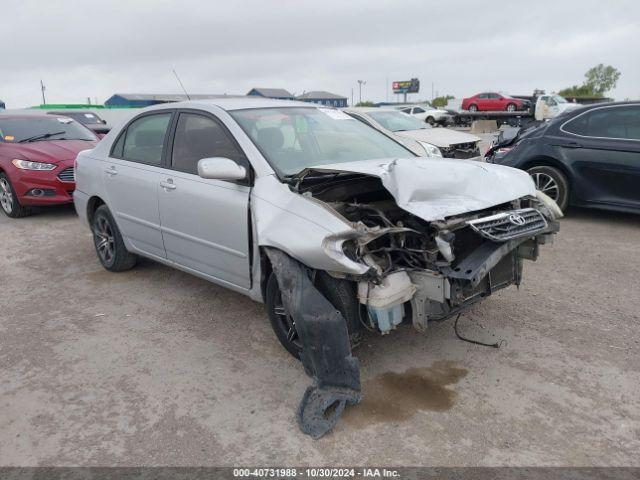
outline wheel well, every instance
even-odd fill
[[[89,199],[87,206],[87,219],[89,224],[91,224],[93,220],[93,216],[98,208],[105,203],[100,197],[94,196]]]
[[[260,287],[263,300],[266,302],[266,293],[267,283],[270,276],[273,271],[271,263],[267,255],[261,247],[260,250]]]
[[[523,170],[527,170],[533,167],[538,166],[548,166],[556,168],[562,172],[570,186],[571,182],[570,175],[566,167],[560,162],[554,158],[550,157],[540,156],[542,157],[536,157],[529,160],[521,167]]]

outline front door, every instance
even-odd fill
[[[563,137],[569,139],[560,145],[568,161],[572,163],[577,174],[573,192],[579,200],[606,205],[615,205],[640,209],[640,105],[619,105],[596,108],[576,117],[561,128],[570,135]]]
[[[108,206],[122,234],[135,250],[150,255],[165,258],[165,252],[160,227],[160,218],[158,206],[158,190],[163,169],[161,168],[168,129],[172,115],[171,110],[159,113],[147,114],[133,120],[116,141],[108,161],[103,163],[103,176]]]
[[[197,176],[197,164],[200,159],[215,157],[229,158],[249,168],[248,161],[231,135],[220,120],[207,113],[195,111],[181,111],[177,120],[169,166],[160,179],[159,201],[161,228],[168,259],[180,265],[219,282],[245,288],[250,288],[249,205],[250,185],[245,181],[239,182],[205,179]]]

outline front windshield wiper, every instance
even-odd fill
[[[45,139],[56,135],[60,135],[66,133],[66,131],[61,131],[59,132],[47,133],[35,135],[19,141],[18,143],[23,143],[36,141]]]

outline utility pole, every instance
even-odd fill
[[[362,103],[362,86],[365,85],[366,85],[366,81],[362,80],[357,80],[357,81],[359,85],[359,103]]]
[[[385,78],[386,88],[386,101],[388,104],[389,100],[389,90],[388,88],[389,84],[388,77]]]
[[[353,107],[354,107],[354,90],[352,86],[351,89],[351,102],[350,106]]]
[[[43,105],[46,105],[45,91],[46,89],[44,85],[42,80],[40,80],[42,96]]]

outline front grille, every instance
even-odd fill
[[[58,176],[58,177],[61,181],[68,182],[75,182],[75,172],[73,167],[68,167],[60,172]]]
[[[468,143],[456,144],[449,147],[440,148],[444,158],[468,159],[480,156],[480,152],[478,146],[475,142],[470,142]]]
[[[537,210],[532,208],[527,208],[502,212],[491,216],[469,221],[467,222],[474,230],[487,239],[494,241],[504,241],[531,235],[536,233],[544,229],[548,226],[547,222],[543,215]]]

